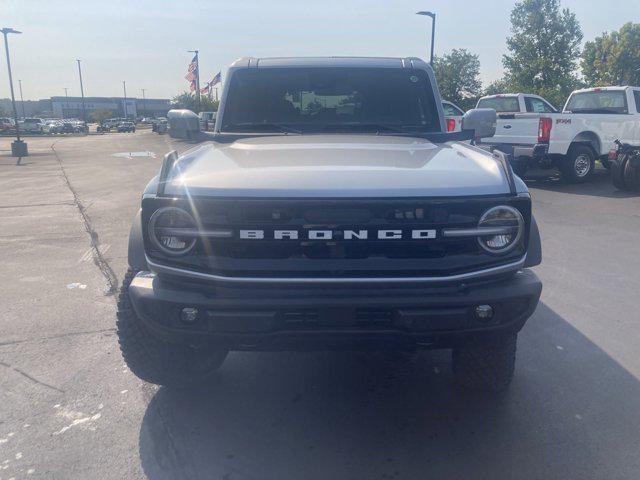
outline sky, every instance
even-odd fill
[[[17,94],[17,79],[22,80],[24,100],[63,95],[66,86],[70,96],[80,95],[76,58],[82,59],[85,96],[123,96],[122,81],[126,81],[128,97],[141,97],[141,89],[146,89],[146,98],[170,98],[188,89],[188,83],[184,78],[191,55],[188,50],[200,50],[201,84],[220,70],[224,71],[233,60],[239,57],[350,55],[427,58],[430,38],[430,18],[414,14],[420,10],[431,10],[437,14],[435,52],[440,55],[454,48],[465,48],[480,56],[482,82],[486,84],[502,75],[501,61],[510,27],[509,18],[515,0],[137,0],[0,0],[0,27],[12,27],[24,33],[9,36],[13,74]],[[562,5],[575,12],[587,41],[606,31],[616,30],[629,21],[640,22],[640,0],[616,0],[615,5],[599,0],[562,0]],[[0,64],[0,98],[10,97],[4,52]]]

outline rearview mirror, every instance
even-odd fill
[[[485,108],[467,110],[462,119],[462,130],[465,131],[473,130],[474,134],[473,135],[474,139],[478,139],[495,136],[494,135],[496,131],[497,115],[495,109]]]

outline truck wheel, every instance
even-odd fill
[[[628,162],[628,155],[618,155],[616,159],[611,162],[611,176],[614,187],[619,190],[627,190],[627,186],[624,177],[625,172],[625,168]]]
[[[624,170],[624,183],[627,189],[633,191],[640,192],[640,158],[636,159],[628,157]]]
[[[489,391],[498,391],[506,389],[513,379],[516,355],[517,333],[505,337],[474,343],[453,350],[452,356],[454,376],[457,384],[466,388]]]
[[[128,269],[122,284],[117,303],[117,332],[121,351],[127,365],[136,376],[148,382],[174,388],[191,388],[201,386],[207,382],[222,364],[228,354],[228,350],[201,348],[195,348],[185,345],[169,343],[153,335],[143,324],[133,309],[128,292],[129,286],[137,272],[132,269]]]
[[[589,146],[581,145],[573,145],[570,149],[567,155],[560,165],[562,176],[568,183],[582,183],[586,181],[593,172],[595,167],[595,155],[593,151]]]

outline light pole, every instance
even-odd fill
[[[86,119],[85,102],[84,97],[83,84],[81,66],[81,61],[80,59],[76,59],[78,67],[80,86],[81,93],[82,115],[82,119],[86,124]]]
[[[23,118],[24,119],[26,118],[25,111],[23,96],[21,81],[19,78],[19,88],[21,103]]]
[[[128,119],[127,114],[127,102],[126,85],[126,81],[123,81],[124,101],[123,108],[124,112],[124,116],[125,120]]]
[[[431,17],[432,21],[431,41],[430,56],[430,65],[433,66],[434,54],[434,48],[435,30],[436,14],[432,12],[428,11],[421,11],[416,13],[418,15],[422,15]]]
[[[19,157],[27,156],[28,154],[27,144],[20,139],[18,117],[15,100],[9,52],[7,35],[10,33],[20,34],[21,32],[8,27],[0,29],[3,34],[9,78],[11,97],[16,131],[16,140],[12,144],[12,156]]]
[[[69,108],[68,99],[68,88],[66,87],[64,87],[65,95],[66,110],[68,113]],[[64,113],[63,112],[62,118],[66,118]]]
[[[141,89],[142,93],[143,105],[142,111],[143,110],[145,117],[146,115],[146,99],[145,95],[146,89],[142,88],[144,89]]]

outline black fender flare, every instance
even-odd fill
[[[532,214],[530,224],[528,244],[527,253],[524,267],[532,267],[538,265],[542,262],[542,253],[540,233],[535,219]]]
[[[132,224],[129,237],[128,250],[128,262],[130,267],[135,270],[142,271],[149,271],[149,267],[146,260],[144,245],[143,233],[141,219],[141,210],[139,210],[136,215]]]

